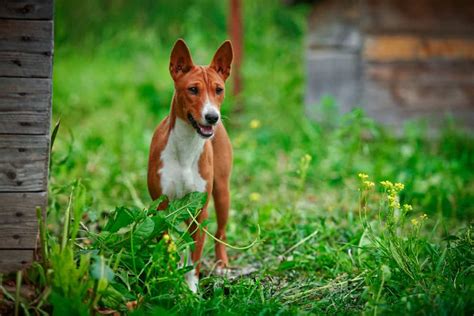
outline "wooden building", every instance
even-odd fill
[[[320,114],[318,104],[324,95],[334,96],[341,112],[345,113],[357,106],[363,108],[368,115],[389,126],[401,127],[407,119],[424,119],[432,130],[436,130],[448,114],[465,127],[474,129],[474,1],[464,0],[320,0],[313,4],[314,8],[310,17],[306,60],[307,70],[306,107],[308,114],[317,119]]]
[[[0,0],[0,272],[8,272],[20,269],[31,263],[37,243],[38,226],[35,208],[40,207],[45,212],[47,204],[47,184],[49,160],[52,83],[53,31],[53,0]]]

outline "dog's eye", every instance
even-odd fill
[[[223,92],[223,88],[219,87],[217,87],[216,90],[216,94],[219,95]]]
[[[197,87],[189,87],[188,90],[191,94],[196,95],[198,94],[198,90],[199,91]]]

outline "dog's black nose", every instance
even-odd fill
[[[209,113],[205,114],[205,120],[210,124],[214,124],[219,120],[219,116],[218,113],[210,112],[212,113]]]

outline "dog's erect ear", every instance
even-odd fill
[[[213,68],[225,81],[230,74],[232,60],[233,58],[233,51],[231,43],[228,39],[222,44],[216,52],[210,65],[210,68]]]
[[[169,69],[173,80],[176,80],[184,74],[191,70],[194,65],[188,48],[186,44],[183,39],[178,39],[175,44],[171,52]]]

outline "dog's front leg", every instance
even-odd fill
[[[185,278],[188,285],[192,292],[196,293],[198,288],[199,276],[200,269],[201,263],[201,258],[203,251],[205,241],[205,237],[206,233],[192,220],[189,231],[193,234],[191,234],[194,241],[194,248],[191,253],[190,260],[186,263],[189,265],[194,265],[194,268],[190,271],[186,273]],[[206,204],[197,217],[197,221],[201,224],[204,220],[208,218],[207,206]]]

